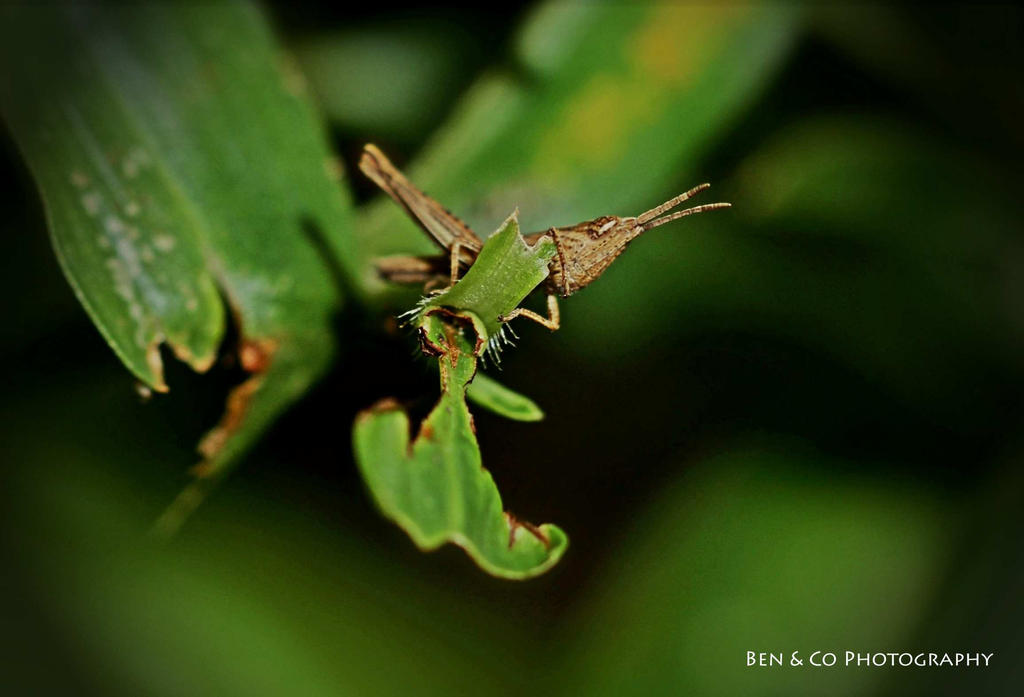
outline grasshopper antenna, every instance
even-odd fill
[[[637,220],[644,232],[686,216],[711,210],[731,207],[731,203],[722,202],[699,205],[678,211],[669,215],[659,216],[710,187],[710,183],[703,183],[691,189],[640,215]]]

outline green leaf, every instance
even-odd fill
[[[449,307],[471,313],[479,322],[478,330],[485,343],[491,337],[498,339],[491,344],[495,357],[500,350],[504,328],[496,318],[510,313],[548,274],[548,264],[556,249],[546,238],[529,248],[519,230],[515,212],[485,243],[477,259],[467,273],[454,286],[443,293],[430,297],[420,310],[422,318],[431,308]],[[468,399],[500,415],[518,421],[540,421],[544,415],[541,409],[531,400],[509,389],[483,374],[479,374],[467,388],[466,395]]]
[[[204,440],[204,474],[217,472],[232,459],[324,370],[334,350],[329,320],[339,303],[336,282],[305,227],[315,228],[343,265],[352,257],[347,241],[351,225],[348,203],[339,191],[337,170],[298,73],[281,57],[260,12],[247,3],[8,7],[2,9],[0,59],[5,65],[0,97],[4,117],[39,187],[53,242],[64,272],[93,321],[125,365],[141,380],[158,390],[166,390],[159,347],[162,343],[199,372],[211,367],[225,331],[225,302],[240,328],[240,364],[254,376],[231,395],[223,423]]]
[[[497,414],[516,421],[533,422],[544,419],[544,413],[538,405],[531,399],[512,390],[496,381],[483,373],[478,372],[473,381],[467,386],[466,397],[472,402]]]
[[[630,3],[547,3],[538,9],[523,30],[517,57],[526,65],[530,79],[522,82],[504,74],[493,74],[474,86],[410,172],[410,178],[477,229],[493,229],[496,215],[520,205],[524,230],[535,231],[607,215],[633,215],[667,198],[677,186],[691,185],[694,162],[753,103],[782,62],[799,27],[800,12],[790,6],[652,4]],[[383,199],[367,209],[360,231],[372,256],[432,250],[420,231],[395,207]]]
[[[421,549],[432,550],[448,542],[461,546],[485,572],[508,579],[526,579],[547,571],[559,560],[569,544],[565,532],[551,524],[532,526],[502,512],[502,501],[491,475],[483,468],[471,416],[465,401],[465,389],[476,373],[476,337],[471,341],[460,328],[441,320],[436,311],[423,319],[423,340],[439,352],[442,394],[439,402],[423,422],[415,439],[410,444],[410,423],[407,414],[391,401],[385,401],[358,416],[354,432],[354,448],[357,462],[369,488],[382,512],[401,526]]]
[[[521,235],[515,211],[484,244],[477,258],[467,273],[452,286],[439,294],[427,297],[420,307],[420,317],[425,316],[430,309],[444,307],[472,313],[482,324],[481,339],[495,352],[500,350],[503,339],[504,324],[498,319],[509,314],[549,275],[548,263],[558,251],[550,237],[543,237],[532,246],[528,245]]]

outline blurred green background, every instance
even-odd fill
[[[528,520],[557,522],[573,541],[563,561],[540,579],[518,584],[485,577],[456,548],[425,555],[373,509],[350,456],[350,427],[356,411],[389,394],[428,408],[437,393],[433,375],[386,321],[416,296],[369,282],[334,318],[339,351],[330,373],[278,421],[175,539],[159,544],[146,534],[153,520],[186,482],[197,439],[216,422],[235,374],[226,366],[200,377],[167,355],[169,394],[144,402],[77,302],[53,257],[36,188],[8,133],[0,150],[0,282],[7,319],[0,325],[2,489],[3,684],[17,694],[458,694],[919,695],[1020,693],[1024,614],[1024,439],[1024,256],[1020,164],[1024,143],[1024,14],[1009,6],[894,9],[881,6],[553,4],[476,9],[268,4],[264,19],[307,79],[358,206],[353,232],[360,264],[379,254],[430,250],[421,234],[354,172],[361,144],[373,140],[427,190],[484,233],[518,204],[528,230],[643,210],[704,179],[733,210],[688,219],[638,241],[596,285],[564,302],[561,332],[526,326],[499,379],[538,400],[549,416],[537,425],[476,413],[481,450],[509,508]],[[994,651],[989,669],[746,668],[749,651]]]

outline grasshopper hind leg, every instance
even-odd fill
[[[459,279],[461,243],[457,241],[452,244],[450,251],[450,287],[454,286]]]

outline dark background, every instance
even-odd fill
[[[185,482],[195,443],[216,421],[236,373],[228,364],[200,377],[166,355],[171,393],[145,402],[78,304],[53,257],[35,188],[9,137],[0,148],[0,280],[6,316],[0,328],[4,386],[0,398],[5,681],[24,693],[181,694],[601,693],[728,694],[1018,694],[1024,549],[1021,543],[1024,247],[1020,222],[1020,160],[1023,142],[1022,13],[1005,5],[872,10],[815,8],[772,82],[690,169],[736,207],[637,243],[597,287],[563,303],[563,332],[524,327],[522,345],[507,356],[500,380],[535,399],[549,415],[541,424],[517,424],[474,410],[481,449],[508,506],[525,519],[556,522],[570,534],[571,548],[553,572],[526,583],[487,578],[454,547],[424,555],[374,509],[351,458],[349,432],[355,413],[383,396],[399,396],[424,414],[437,389],[408,337],[383,332],[385,312],[350,306],[336,319],[342,350],[330,375],[281,419],[171,543],[154,543],[144,531]],[[362,144],[372,139],[401,165],[410,162],[482,70],[521,72],[512,41],[529,8],[268,6],[277,33],[322,92],[333,84],[317,72],[318,50],[368,51],[385,39],[410,50],[424,92],[406,91],[345,117],[325,105],[334,144],[351,172]],[[800,671],[745,668],[746,650],[808,653],[813,650],[995,652],[992,668]],[[716,238],[743,248],[742,272],[689,269],[674,240]],[[377,194],[355,175],[353,188],[361,205]],[[610,337],[594,339],[607,316]]]

